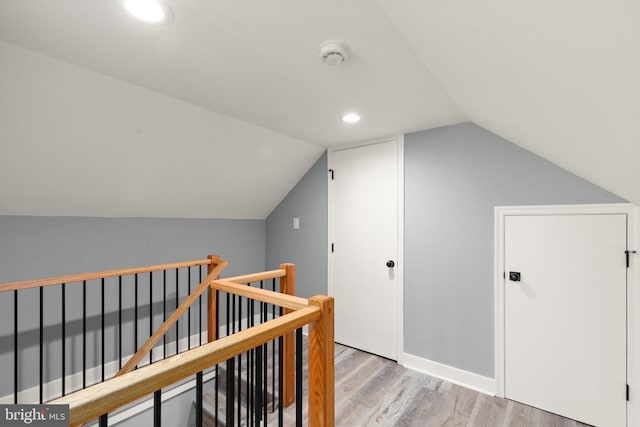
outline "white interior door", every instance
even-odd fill
[[[397,266],[387,267],[389,261],[397,262],[398,248],[398,141],[392,141],[337,151],[332,154],[331,167],[333,171],[332,194],[333,251],[332,256],[332,289],[335,300],[335,341],[392,359],[397,361],[398,351]]]
[[[509,216],[505,217],[505,397],[593,425],[613,427],[626,425],[626,385],[627,381],[626,332],[627,289],[625,257],[628,216],[622,214],[600,215],[565,215]],[[512,273],[520,273],[520,278],[510,277]]]

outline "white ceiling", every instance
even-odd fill
[[[562,0],[553,2],[496,0],[461,1],[369,0],[302,2],[298,0],[252,1],[166,0],[176,15],[171,25],[149,25],[134,20],[122,9],[121,0],[0,0],[0,39],[16,45],[199,107],[221,122],[233,121],[222,140],[242,126],[239,140],[269,133],[278,156],[286,155],[293,172],[269,180],[258,159],[243,175],[243,184],[223,198],[229,211],[186,198],[183,210],[135,208],[135,197],[119,204],[104,182],[97,186],[110,206],[121,215],[232,217],[265,217],[325,147],[467,121],[471,121],[633,202],[640,203],[640,0]],[[349,42],[353,55],[343,66],[332,68],[319,62],[318,44],[331,38]],[[338,116],[348,110],[358,110],[364,119],[356,126],[339,123]],[[150,154],[162,164],[182,155],[165,147]],[[241,164],[243,160],[225,148],[222,164]],[[211,157],[225,140],[201,147],[203,157]],[[174,177],[171,186],[184,187],[195,177],[185,174],[183,179]],[[67,185],[70,200],[74,197],[73,183],[62,182],[53,189]],[[18,182],[20,168],[14,159],[11,175]],[[262,201],[250,207],[239,201],[258,197]],[[59,214],[101,214],[74,209]],[[37,207],[28,206],[18,212],[38,214]],[[99,84],[105,92],[114,85],[105,81]]]
[[[545,1],[477,0],[418,1],[414,0],[378,0],[388,15],[427,68],[469,120],[634,203],[640,204],[640,0],[567,0]]]
[[[0,5],[0,38],[15,44],[302,140],[324,146],[361,140],[454,123],[466,120],[376,4],[367,0],[302,2],[298,0],[246,1],[168,0],[175,14],[175,21],[169,25],[146,24],[131,17],[123,8],[121,0],[1,0]],[[322,42],[331,39],[345,40],[351,47],[354,55],[341,67],[329,67],[320,62],[318,48]],[[347,110],[360,110],[363,117],[361,125],[348,127],[339,122],[338,117]]]

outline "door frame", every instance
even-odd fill
[[[627,249],[640,251],[640,208],[628,203],[618,204],[560,205],[548,206],[495,206],[494,251],[494,288],[495,360],[496,396],[505,398],[505,276],[505,255],[504,246],[505,216],[561,215],[582,215],[627,214]],[[627,426],[637,425],[640,421],[640,291],[640,253],[630,256],[630,263],[627,272],[627,383],[630,388],[630,397],[627,403]]]
[[[327,159],[328,170],[332,170],[334,152],[394,141],[397,142],[398,151],[397,166],[398,182],[397,231],[397,257],[395,270],[397,285],[397,363],[404,364],[404,352],[404,271],[404,134],[362,142],[341,145],[328,148]],[[333,185],[329,171],[327,175],[328,189],[328,234],[327,238],[328,282],[328,294],[334,297],[333,268],[333,259],[331,249],[334,229],[333,218]]]

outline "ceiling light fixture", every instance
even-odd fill
[[[172,22],[174,17],[173,12],[169,6],[161,0],[124,0],[124,5],[128,12],[139,19],[147,22],[156,23],[168,23]]]
[[[341,116],[341,120],[345,123],[347,123],[351,124],[359,122],[361,118],[359,114],[351,112],[352,113],[347,113]]]

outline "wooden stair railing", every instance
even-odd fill
[[[209,274],[162,324],[146,341],[127,362],[115,375],[117,377],[134,370],[147,353],[149,353],[156,343],[163,338],[163,337],[198,298],[205,290],[209,289],[210,283],[219,276],[220,272],[228,265],[227,261],[217,259],[215,266],[213,263],[209,265]]]
[[[282,306],[284,316],[308,306],[310,302],[302,298],[295,297],[295,264],[281,264],[280,269],[238,276],[219,280],[220,273],[229,264],[217,255],[211,255],[205,260],[199,260],[111,270],[7,283],[0,284],[0,292],[17,291],[60,284],[82,282],[154,272],[207,265],[208,275],[138,350],[117,373],[114,377],[121,377],[132,371],[152,348],[201,295],[205,289],[208,290],[208,335],[210,343],[215,342],[218,329],[216,291],[221,290]],[[284,406],[288,406],[295,401],[295,377],[294,328],[284,334],[283,367],[283,382],[282,401]],[[289,298],[284,302],[272,296],[273,292],[242,286],[251,283],[276,278],[280,278],[280,295]],[[333,337],[333,330],[331,325],[331,337]],[[331,362],[334,355],[331,351]]]
[[[108,270],[90,273],[85,273],[22,281],[4,283],[0,284],[0,292],[3,292],[56,285],[64,283],[73,283],[113,277],[124,276],[146,273],[164,270],[170,270],[211,264],[211,258],[204,260],[200,260],[172,263],[112,270]]]
[[[280,278],[280,293],[286,295],[295,296],[296,288],[296,271],[295,264],[287,263],[280,264],[280,269],[238,276],[224,279],[223,281],[217,281],[211,287],[209,294],[209,342],[216,340],[215,334],[218,329],[216,312],[217,306],[216,293],[213,289],[223,290],[223,283],[241,285],[259,281]],[[294,347],[295,339],[293,331],[284,335],[283,340],[283,391],[282,402],[286,408],[295,402],[295,354]],[[237,295],[249,296],[242,290],[247,287],[239,286],[233,286],[231,287]],[[291,312],[292,308],[284,307],[283,314],[287,314]],[[256,294],[265,295],[260,289],[252,289]],[[302,302],[307,300],[300,299]]]
[[[333,298],[325,296],[316,296],[308,300],[275,292],[251,288],[224,280],[211,281],[211,288],[239,295],[248,296],[253,299],[289,309],[290,313],[261,324],[176,355],[50,402],[52,404],[65,404],[70,406],[70,425],[79,425],[152,393],[160,389],[211,367],[244,352],[309,324],[308,397],[309,408],[308,423],[310,427],[334,427],[334,351]]]
[[[40,342],[40,353],[39,370],[40,382],[39,387],[40,401],[44,401],[43,390],[44,379],[43,368],[44,364],[42,347],[43,343],[43,308],[44,304],[43,291],[45,287],[61,286],[62,299],[64,303],[65,285],[82,284],[83,296],[86,288],[100,286],[104,289],[106,278],[119,278],[122,287],[122,278],[128,276],[135,277],[135,285],[137,290],[137,277],[147,272],[150,276],[156,272],[171,270],[188,269],[207,265],[211,272],[211,264],[219,261],[219,256],[209,256],[208,259],[154,265],[76,274],[29,280],[0,283],[0,293],[13,292],[14,317],[13,326],[14,392],[13,403],[29,403],[20,401],[19,397],[25,390],[19,388],[18,372],[23,359],[18,355],[21,350],[17,342],[21,340],[18,325],[19,318],[18,311],[18,299],[21,291],[39,288],[40,320],[39,330]],[[64,358],[65,360],[65,319],[63,306],[62,310],[62,374],[62,394],[65,395],[65,382],[66,376]],[[86,314],[83,310],[82,320],[83,324],[83,347],[86,342],[84,327],[86,319]],[[101,315],[104,328],[105,309],[103,301]],[[84,386],[84,376],[88,370],[83,361],[82,373]],[[102,356],[102,371],[104,372],[105,360]],[[92,366],[88,369],[97,369],[98,366]],[[104,353],[104,341],[101,349]],[[135,309],[139,308],[136,303]]]
[[[209,255],[208,275],[201,283],[179,306],[147,340],[115,375],[117,377],[132,371],[182,316],[204,291],[208,289],[208,339],[210,343],[217,339],[216,334],[218,330],[217,302],[215,289],[222,290],[251,298],[255,295],[260,295],[267,300],[272,292],[259,289],[242,286],[249,283],[271,279],[280,278],[280,293],[291,296],[295,301],[295,264],[285,263],[280,265],[281,269],[232,277],[222,280],[216,280],[228,263],[217,255]],[[295,340],[293,331],[284,335],[283,366],[283,391],[282,402],[285,407],[289,406],[295,402],[295,359],[294,344]],[[306,299],[299,298],[300,308],[306,304]],[[284,306],[284,314],[291,313],[292,309]]]

